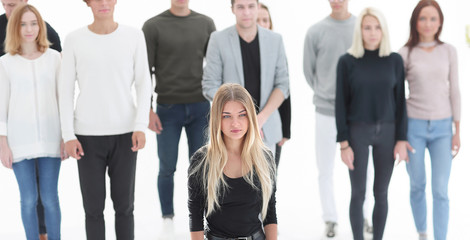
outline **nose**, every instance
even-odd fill
[[[231,125],[232,127],[236,127],[240,125],[240,121],[239,123],[238,117],[237,119],[236,117],[232,119]]]

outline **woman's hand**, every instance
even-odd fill
[[[63,140],[61,140],[60,147],[60,152],[61,160],[65,160],[69,158],[69,156],[66,151],[65,149],[65,145]]]
[[[342,160],[350,170],[354,170],[354,164],[353,166],[354,158],[354,153],[348,142],[349,141],[344,141],[340,143],[341,158]]]
[[[460,138],[459,133],[457,133],[453,135],[452,140],[452,155],[454,159],[458,153],[460,149]]]
[[[397,160],[398,161],[396,165],[397,165],[403,160],[404,160],[409,163],[409,159],[407,150],[413,153],[415,152],[415,151],[410,144],[406,141],[397,141],[395,146],[394,149],[394,154],[395,160]]]
[[[7,168],[12,169],[13,159],[12,153],[7,142],[7,140],[6,136],[1,136],[0,139],[0,158],[3,165],[4,166]]]
[[[283,146],[285,142],[289,140],[289,138],[282,138],[282,140],[276,144],[280,147],[282,147]]]

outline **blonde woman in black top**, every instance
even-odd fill
[[[231,239],[237,239],[270,240],[277,239],[277,223],[275,203],[275,166],[272,155],[264,144],[261,138],[254,105],[251,96],[240,84],[224,84],[217,91],[214,98],[209,125],[210,142],[194,154],[191,160],[188,183],[191,240],[204,240],[204,228],[203,219],[208,220],[205,235],[208,240]]]
[[[337,70],[336,106],[337,140],[341,146],[341,157],[344,163],[348,166],[351,184],[350,221],[355,240],[363,240],[363,205],[366,186],[367,167],[369,152],[369,146],[372,146],[375,173],[373,190],[375,199],[375,204],[373,212],[373,240],[380,240],[383,236],[388,209],[388,188],[393,169],[395,155],[402,159],[407,159],[406,143],[406,110],[404,88],[404,72],[403,61],[399,54],[390,52],[388,32],[384,17],[376,8],[365,8],[357,19],[353,37],[352,47],[339,59]]]

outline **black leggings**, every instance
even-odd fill
[[[375,203],[372,220],[373,226],[373,234],[374,240],[379,240],[383,238],[384,231],[388,210],[388,203],[387,196],[390,179],[393,171],[394,161],[393,153],[395,144],[395,127],[394,123],[379,123],[375,124],[357,123],[350,126],[350,143],[351,147],[354,152],[354,170],[350,171],[351,191],[350,214],[350,220],[354,238],[356,240],[363,240],[363,206],[366,188],[367,168],[369,153],[369,146],[372,146],[372,150],[375,173],[374,174],[374,184],[373,188]]]

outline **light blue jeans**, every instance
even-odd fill
[[[36,164],[39,178],[39,191],[44,209],[45,221],[49,240],[60,240],[60,229],[61,215],[58,194],[58,179],[61,162],[60,158],[37,158],[24,160],[13,164],[13,169],[19,186],[21,202],[21,214],[27,240],[39,240],[38,214],[36,210],[38,202],[38,191],[36,173]]]
[[[451,171],[452,157],[451,149],[453,132],[452,131],[452,118],[448,118],[440,120],[423,120],[408,118],[408,140],[411,146],[415,149],[415,153],[408,152],[410,161],[407,165],[407,169],[410,179],[410,201],[417,231],[421,233],[427,231],[427,210],[425,189],[426,185],[425,158],[425,149],[428,148],[431,160],[431,166],[433,205],[433,214],[434,240],[442,240],[446,239],[448,225],[449,215],[448,183]]]

